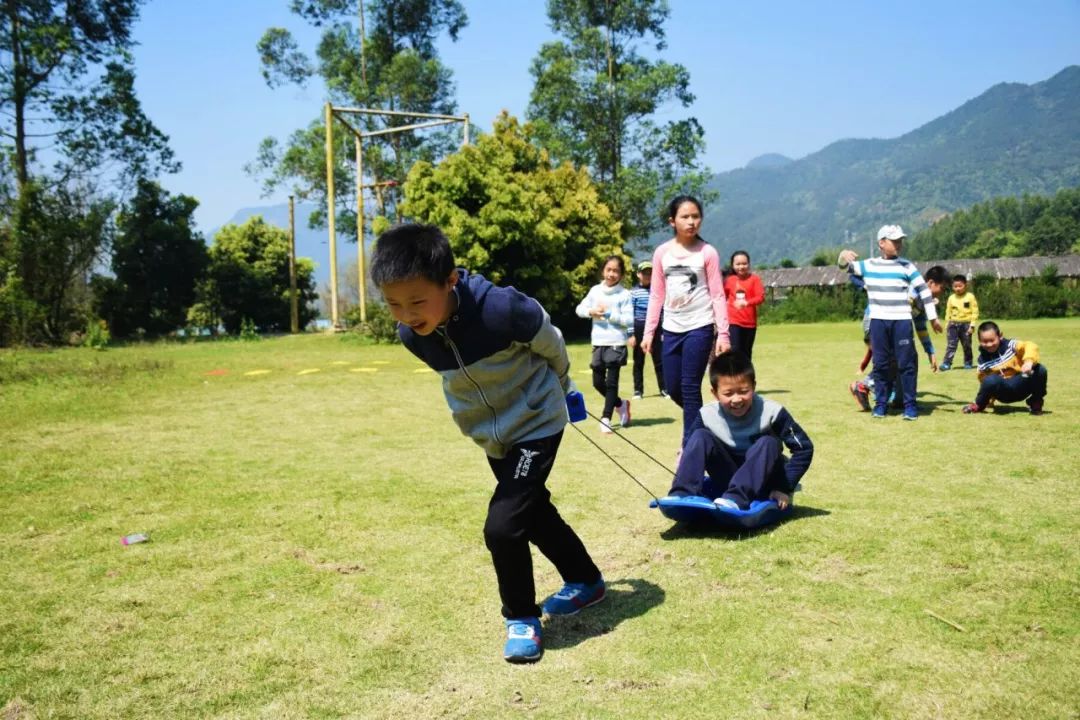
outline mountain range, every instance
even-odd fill
[[[1080,186],[1080,66],[1070,66],[1047,80],[1036,84],[1000,83],[948,113],[896,139],[843,139],[803,158],[786,162],[783,156],[768,155],[754,160],[747,167],[715,175],[709,188],[719,192],[719,199],[706,207],[702,234],[725,253],[740,247],[750,251],[756,262],[775,262],[785,257],[805,261],[818,249],[865,241],[883,224],[901,223],[910,235],[951,212],[994,197],[1030,194],[1051,195],[1062,188]],[[652,239],[656,242],[669,236],[663,232]]]
[[[901,223],[910,235],[954,211],[994,197],[1033,194],[1050,195],[1062,188],[1080,186],[1080,66],[1069,66],[1046,81],[1033,84],[1001,83],[944,115],[895,139],[842,139],[800,160],[773,153],[758,156],[743,168],[715,175],[709,185],[720,197],[705,208],[704,237],[726,254],[737,248],[749,250],[756,264],[775,263],[784,257],[805,262],[819,249],[866,243],[882,224]],[[306,221],[314,206],[299,204],[296,211],[297,254],[316,260],[316,279],[321,286],[329,276],[329,248],[326,229],[309,229]],[[239,209],[229,222],[240,223],[255,214],[287,229],[289,212],[286,204]],[[356,245],[338,239],[338,261],[341,268],[356,264]],[[670,235],[664,231],[649,239],[660,243]]]

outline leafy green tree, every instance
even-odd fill
[[[63,185],[47,189],[31,179],[14,203],[14,213],[3,222],[3,249],[7,257],[0,259],[0,292],[8,298],[7,322],[12,324],[1,332],[19,342],[58,342],[66,339],[68,333],[85,328],[84,296],[86,292],[86,280],[101,248],[109,244],[113,230],[110,218],[114,209],[113,202],[96,198],[88,191]]]
[[[0,0],[0,135],[5,155],[10,153],[20,194],[31,179],[31,168],[41,149],[34,141],[48,145],[48,158],[55,160],[54,175],[60,181],[75,176],[98,176],[111,161],[117,163],[117,171],[129,179],[177,169],[166,137],[146,118],[135,95],[131,30],[138,16],[139,0]]]
[[[495,122],[493,132],[434,166],[425,162],[416,163],[407,179],[403,212],[416,221],[438,225],[447,233],[459,263],[499,284],[509,284],[538,299],[557,321],[573,317],[573,307],[598,279],[604,256],[621,252],[620,227],[584,169],[576,169],[568,162],[554,166],[547,152],[537,147],[534,127],[519,122],[504,112]]]
[[[296,15],[315,26],[325,27],[313,61],[303,53],[289,29],[269,28],[258,44],[264,79],[272,87],[288,84],[305,85],[317,76],[324,82],[333,105],[452,115],[456,112],[450,71],[439,60],[435,42],[444,32],[454,41],[468,20],[458,0],[292,0],[291,9]],[[296,196],[326,204],[325,124],[321,115],[306,128],[295,131],[284,145],[274,138],[264,139],[249,171],[264,178],[264,189],[268,192],[287,184]],[[403,180],[414,161],[436,159],[452,149],[461,130],[398,132],[364,140],[365,183]],[[335,134],[335,207],[341,233],[356,235],[354,138],[341,127]],[[406,116],[381,117],[352,115],[349,123],[364,133],[412,124],[415,120]],[[395,217],[401,187],[382,185],[376,188],[379,214]],[[325,214],[320,210],[308,218],[313,227],[325,223]],[[372,23],[369,32],[364,18]]]
[[[268,224],[259,216],[254,216],[241,225],[227,224],[216,233],[209,251],[209,267],[205,279],[199,287],[199,301],[188,315],[202,326],[214,326],[219,320],[228,333],[239,333],[245,319],[252,321],[261,331],[284,331],[290,327],[289,239],[287,231]],[[310,304],[317,298],[314,288],[314,263],[308,258],[298,258],[296,267],[300,324],[302,328],[316,316]]]
[[[666,224],[665,202],[677,193],[691,191],[701,196],[710,172],[698,166],[697,157],[704,148],[704,131],[694,117],[658,124],[652,117],[671,101],[688,108],[695,98],[689,89],[689,72],[681,65],[649,59],[638,53],[635,43],[649,37],[658,53],[666,47],[663,23],[670,13],[666,0],[548,0],[547,9],[553,31],[564,38],[544,44],[530,69],[535,81],[527,116],[535,124],[537,140],[559,161],[564,160],[589,168],[603,198],[621,223],[624,240],[641,238]]]
[[[208,259],[206,246],[201,235],[194,231],[192,217],[198,203],[194,198],[183,195],[172,197],[155,182],[140,180],[136,194],[119,216],[117,236],[113,243],[111,265],[114,277],[95,277],[98,315],[106,320],[113,335],[119,337],[132,336],[139,328],[153,337],[179,329],[185,325],[188,309],[195,301],[196,284],[206,270]]]
[[[25,341],[59,341],[74,327],[85,326],[86,273],[109,236],[110,188],[129,185],[135,178],[179,169],[165,137],[144,114],[135,94],[131,33],[142,0],[0,0],[0,215],[6,238],[0,247],[0,286],[6,288],[9,312],[0,314],[0,335],[25,337]]]

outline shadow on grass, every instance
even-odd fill
[[[813,517],[831,515],[830,511],[805,505],[796,504],[789,515],[778,523],[751,529],[743,528],[729,528],[707,523],[690,524],[686,523],[677,523],[660,533],[661,539],[668,540],[712,538],[737,541],[751,539],[760,535],[764,535],[780,528],[790,522]]]
[[[642,427],[654,425],[670,424],[675,422],[675,419],[671,417],[659,417],[655,418],[637,418],[633,419],[629,427]]]
[[[644,579],[629,578],[618,580],[608,580],[606,596],[602,603],[572,616],[553,616],[546,619],[544,625],[544,645],[546,650],[550,650],[573,647],[588,639],[606,634],[614,630],[621,622],[644,614],[664,601],[665,591],[657,585]]]
[[[770,389],[755,390],[755,394],[768,395],[783,394],[787,394],[791,392],[789,390],[780,388]]]

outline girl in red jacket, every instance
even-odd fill
[[[759,276],[750,272],[750,257],[746,250],[738,250],[732,254],[730,261],[731,274],[727,276],[724,283],[727,302],[727,310],[730,326],[731,349],[743,352],[748,358],[752,358],[752,350],[756,334],[757,318],[757,306],[764,302],[765,296],[763,284]]]

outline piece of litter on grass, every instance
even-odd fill
[[[944,623],[961,632],[966,632],[966,629],[962,626],[928,609],[924,609],[925,613],[943,623]]]
[[[269,374],[272,370],[264,369],[257,369],[244,373],[245,376],[257,376]]]
[[[206,372],[204,375],[209,376],[223,376],[228,374],[230,372],[226,369],[214,369]]]
[[[145,533],[137,533],[128,535],[121,538],[121,544],[125,546],[141,543],[148,542],[150,539],[149,535]]]
[[[321,370],[318,368],[308,368],[310,369],[305,369],[298,372],[297,374],[302,376],[303,375],[308,375],[320,372]]]

